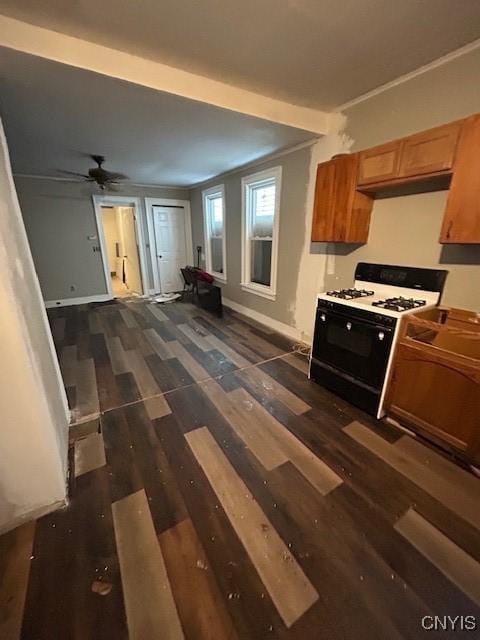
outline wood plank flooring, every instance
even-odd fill
[[[423,637],[422,616],[474,616],[480,629],[480,557],[479,480],[424,444],[368,416],[307,379],[305,359],[291,352],[291,341],[231,311],[219,320],[184,302],[160,307],[144,301],[123,299],[113,303],[53,309],[48,311],[74,421],[71,430],[75,480],[69,506],[0,537],[0,638],[8,640],[152,640],[161,639],[214,640],[302,639],[337,640],[413,639]],[[446,631],[430,637],[475,637],[475,633]]]

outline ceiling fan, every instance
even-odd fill
[[[95,182],[101,190],[115,190],[114,185],[118,184],[122,181],[128,179],[128,176],[121,173],[111,172],[106,170],[102,166],[105,161],[105,157],[101,155],[89,155],[98,166],[89,169],[88,174],[84,174],[61,170],[61,173],[72,176],[84,178],[88,182]]]

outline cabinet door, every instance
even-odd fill
[[[323,242],[331,240],[333,236],[333,216],[335,176],[335,167],[334,162],[330,161],[318,165],[317,170],[312,228],[311,238],[312,242]]]
[[[467,119],[463,126],[456,156],[453,175],[444,216],[440,237],[440,243],[480,243],[480,116],[477,115]]]
[[[362,243],[367,242],[371,210],[373,205],[373,200],[370,196],[356,191],[358,168],[358,154],[344,154],[318,166],[317,171],[315,198],[311,238],[312,242],[331,242]]]
[[[387,402],[387,412],[444,440],[459,450],[467,452],[473,448],[478,438],[478,417],[480,413],[480,371],[475,365],[461,364],[443,353],[436,354],[427,349],[417,348],[400,342],[397,349]]]
[[[332,236],[330,240],[340,242],[347,242],[354,196],[356,187],[358,155],[354,154],[338,156],[331,161],[334,166],[333,221]]]
[[[363,185],[391,180],[398,176],[398,171],[401,148],[401,141],[395,141],[360,152],[359,171],[358,185]]]
[[[455,122],[408,137],[404,141],[400,160],[399,177],[410,177],[452,170],[454,158],[461,127],[461,122]]]

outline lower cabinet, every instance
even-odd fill
[[[387,413],[395,417],[406,426],[420,431],[425,435],[432,435],[436,440],[445,442],[474,461],[480,462],[480,364],[473,359],[456,356],[428,346],[422,346],[412,341],[412,345],[400,341],[397,349],[386,402]]]

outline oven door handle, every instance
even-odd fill
[[[385,326],[377,322],[366,319],[352,318],[348,314],[339,313],[336,311],[325,311],[322,309],[317,309],[317,321],[319,320],[323,323],[327,322],[330,319],[343,320],[346,322],[345,327],[350,331],[357,325],[367,326],[371,328],[377,328],[379,332],[383,332],[383,338],[378,337],[380,340],[384,340],[387,333],[393,333],[395,327],[389,326]]]

